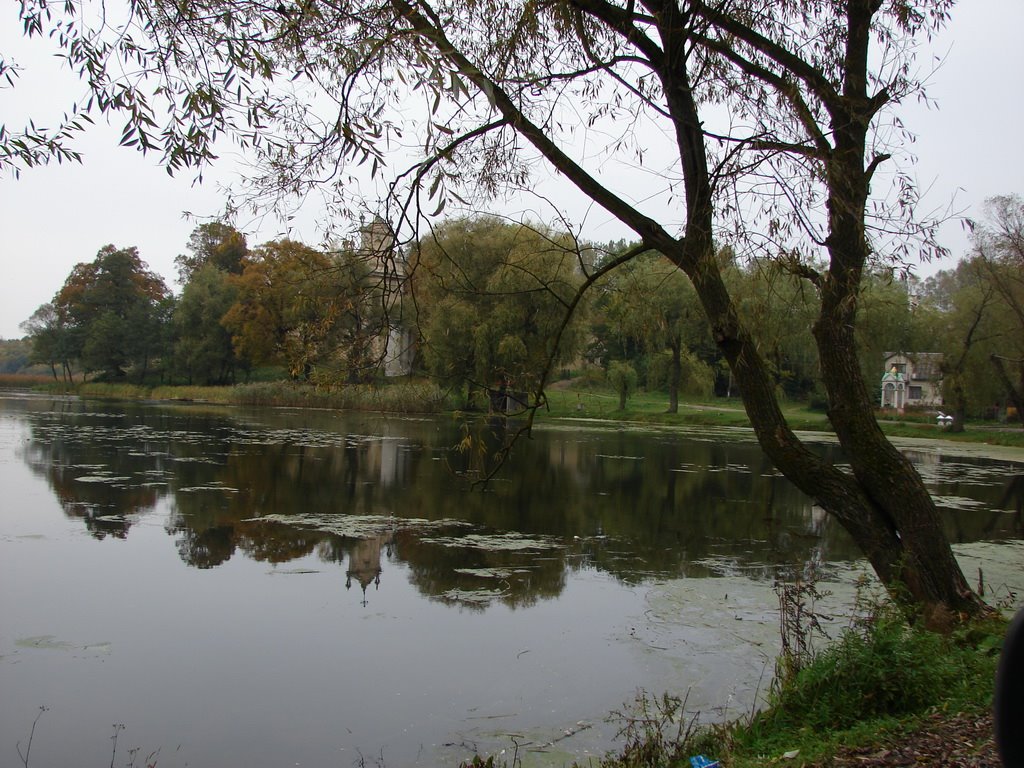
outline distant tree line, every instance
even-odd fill
[[[566,309],[585,277],[633,246],[625,241],[582,245],[565,233],[488,216],[450,218],[402,254],[388,253],[399,297],[388,291],[380,252],[351,243],[326,252],[286,239],[250,249],[243,234],[223,223],[197,226],[177,264],[181,293],[176,297],[133,248],[102,247],[92,262],[76,265],[54,297],[23,324],[31,346],[9,347],[0,362],[15,370],[29,362],[48,366],[55,378],[71,382],[78,374],[110,381],[228,384],[248,376],[255,366],[277,366],[292,379],[341,384],[378,378],[390,333],[398,325],[414,351],[409,373],[432,376],[461,391],[468,407],[486,407],[486,391],[505,388],[531,392],[547,367],[614,387],[624,400],[635,388],[665,392],[669,412],[676,412],[680,398],[737,394],[728,369],[712,338],[693,287],[680,269],[653,253],[640,255],[596,281],[564,329]],[[996,404],[1024,405],[1024,202],[1012,195],[990,200],[988,218],[975,228],[973,249],[959,264],[924,280],[888,273],[867,276],[857,325],[862,372],[869,381],[879,378],[885,351],[942,352],[945,401],[963,417],[987,415]],[[826,406],[815,346],[806,332],[815,320],[817,296],[779,260],[742,260],[726,248],[718,254],[722,270],[785,398]]]
[[[352,245],[326,253],[286,239],[250,249],[243,234],[227,224],[209,223],[195,229],[188,244],[189,253],[176,258],[181,294],[175,297],[161,278],[150,271],[135,248],[103,247],[92,262],[77,265],[50,302],[41,306],[23,326],[32,342],[32,361],[49,367],[55,378],[73,382],[77,373],[108,381],[160,382],[208,385],[230,384],[247,375],[256,366],[278,366],[292,378],[310,380],[319,368],[337,372],[346,366],[351,379],[362,377],[369,368],[355,352],[376,334],[372,271],[355,253]]]

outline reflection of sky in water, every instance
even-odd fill
[[[476,456],[450,448],[465,434],[457,422],[289,412],[93,405],[0,399],[0,485],[6,493],[0,516],[0,745],[24,741],[39,705],[48,705],[33,745],[33,764],[102,764],[110,758],[110,723],[126,723],[120,744],[161,750],[159,765],[343,765],[381,757],[388,766],[453,762],[477,748],[544,749],[554,762],[607,749],[618,727],[603,717],[632,699],[637,688],[690,694],[693,708],[744,712],[764,679],[777,639],[772,577],[816,560],[841,602],[848,598],[853,554],[844,534],[773,470],[743,430],[583,430],[578,424],[546,426],[517,448],[507,471],[485,489],[470,490],[461,478],[479,474]],[[1014,516],[999,509],[1011,465],[926,455],[920,465],[957,541],[1012,538]],[[958,548],[971,575],[983,567],[988,586],[1020,589],[1024,550],[1015,543]]]

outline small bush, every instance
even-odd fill
[[[625,410],[627,399],[636,391],[638,380],[638,373],[632,365],[624,361],[614,361],[608,366],[607,379],[618,395],[619,399],[619,410]]]
[[[580,370],[574,381],[574,386],[576,389],[585,390],[597,388],[602,388],[606,386],[606,378],[604,370],[598,366],[587,366]]]
[[[915,714],[947,701],[978,702],[991,698],[991,685],[986,682],[978,689],[978,680],[989,681],[994,675],[994,657],[966,634],[946,636],[907,624],[901,612],[893,605],[887,603],[876,609],[872,616],[849,629],[834,643],[815,656],[813,661],[792,675],[778,680],[769,700],[769,708],[754,719],[768,721],[775,727],[821,731],[849,728],[860,722]],[[975,628],[971,636],[988,636],[988,632]]]
[[[807,402],[808,409],[814,412],[821,413],[827,413],[829,409],[830,405],[827,394],[818,390],[814,390],[809,396]]]

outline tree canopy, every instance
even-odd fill
[[[431,371],[445,382],[468,386],[470,397],[476,391],[511,388],[523,392],[536,390],[550,365],[571,360],[579,347],[581,318],[578,314],[568,329],[561,328],[567,309],[582,279],[575,245],[565,233],[503,221],[494,217],[450,219],[416,246],[412,265],[424,360]]]
[[[170,294],[161,277],[149,270],[134,247],[121,249],[109,244],[101,249],[92,262],[77,264],[54,299],[53,306],[57,317],[40,316],[41,320],[49,330],[61,329],[67,335],[58,343],[68,345],[57,356],[79,359],[90,369],[103,371],[109,379],[124,379],[129,365],[136,364],[143,370],[150,357],[156,354],[161,342],[159,314]],[[44,356],[52,358],[55,353],[49,350]],[[52,337],[48,334],[43,337],[49,344]]]
[[[691,391],[708,393],[713,376],[711,368],[695,354],[710,338],[705,318],[690,282],[677,267],[652,252],[638,257],[611,274],[603,285],[605,297],[599,304],[614,335],[634,340],[647,351],[648,382],[661,379],[667,386],[669,398],[667,412],[678,413],[680,388],[685,387]]]
[[[995,321],[999,326],[992,331],[998,335],[1000,345],[989,355],[1006,396],[1014,405],[1020,420],[1024,425],[1024,199],[1017,195],[995,197],[988,202],[988,217],[975,232],[975,257],[992,293],[992,300],[998,308]]]
[[[283,364],[293,378],[309,379],[317,364],[326,361],[335,350],[333,340],[338,332],[340,321],[356,298],[335,281],[334,265],[328,255],[297,242],[286,240],[266,244],[255,249],[246,257],[243,271],[234,281],[239,295],[221,320],[232,333],[235,347],[238,353],[258,363]]]
[[[243,271],[244,260],[248,253],[248,246],[245,236],[231,225],[215,221],[202,224],[193,231],[189,239],[188,248],[191,253],[179,255],[175,260],[178,271],[178,281],[183,285],[187,284],[197,271],[206,266],[211,266],[225,274],[239,274]]]

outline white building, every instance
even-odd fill
[[[885,372],[881,381],[881,407],[902,410],[908,406],[942,406],[942,353],[917,353],[887,352],[885,356]]]

